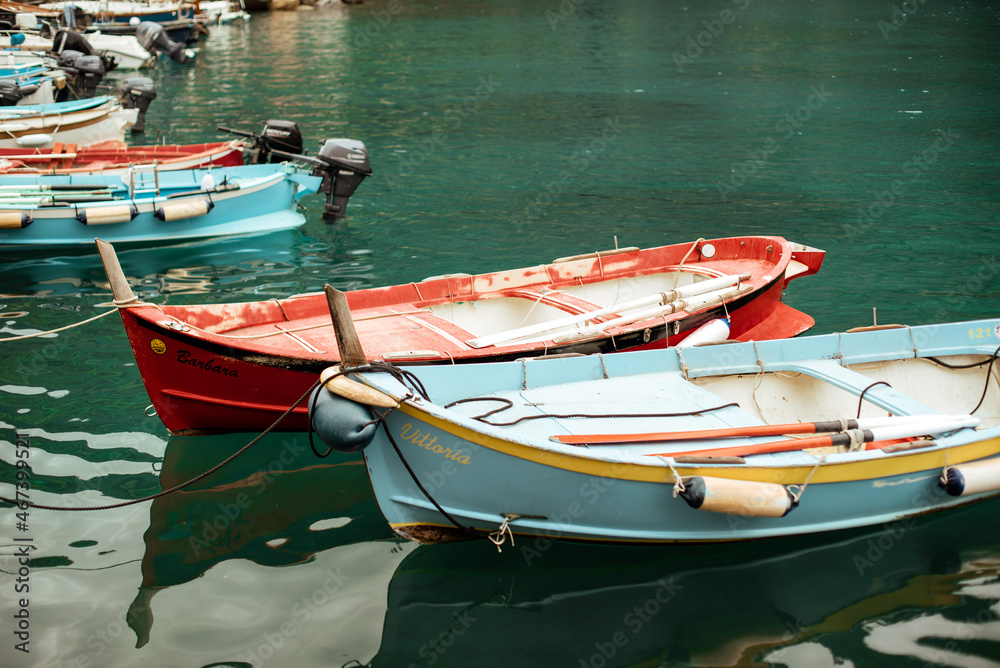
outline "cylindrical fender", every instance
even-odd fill
[[[966,496],[1000,490],[1000,458],[993,458],[949,467],[946,474],[939,479],[939,484],[950,496]]]
[[[209,198],[199,198],[190,200],[170,202],[166,202],[154,211],[154,216],[158,219],[164,221],[171,221],[205,215],[214,208],[214,204]]]
[[[135,218],[138,214],[137,209],[131,205],[120,205],[116,206],[93,208],[80,210],[76,216],[79,221],[86,225],[112,224],[116,223],[129,222]]]
[[[34,222],[32,218],[26,213],[22,211],[0,211],[0,229],[20,229],[26,227]]]
[[[310,418],[313,431],[330,447],[342,453],[357,453],[370,444],[377,430],[377,424],[373,422],[373,415],[366,406],[328,391],[321,386],[316,389],[309,398]]]
[[[797,504],[790,491],[784,486],[774,483],[765,483],[710,477],[693,477],[684,481],[685,489],[679,494],[691,507],[712,512],[744,516],[765,517],[783,517]]]

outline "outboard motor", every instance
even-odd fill
[[[162,52],[168,54],[175,62],[184,63],[188,61],[188,57],[184,51],[185,45],[171,41],[165,31],[163,26],[154,22],[142,21],[136,29],[136,38],[142,47],[152,55]]]
[[[39,89],[40,85],[36,84],[24,85],[12,79],[0,79],[0,106],[15,106],[20,103],[23,99],[33,94]]]
[[[23,96],[19,85],[17,81],[12,79],[0,79],[0,106],[4,107],[17,105]]]
[[[260,136],[261,150],[259,158],[260,162],[280,163],[286,159],[269,153],[274,150],[290,154],[303,154],[303,139],[298,124],[292,121],[278,120],[267,120]]]
[[[292,154],[277,150],[272,150],[272,157],[304,161],[314,165],[312,175],[324,177],[318,191],[327,195],[327,201],[324,208],[324,218],[335,219],[345,215],[348,200],[365,178],[372,175],[367,149],[361,141],[346,138],[326,139],[316,157]]]
[[[65,27],[70,28],[77,28],[77,23],[75,13],[77,8],[72,4],[68,4],[63,7],[63,18],[62,22]]]
[[[218,130],[252,140],[249,149],[245,151],[246,164],[254,164],[279,163],[288,159],[288,155],[303,153],[303,143],[302,134],[297,123],[283,120],[266,120],[262,134],[256,134],[223,126],[218,126]],[[272,150],[283,152],[284,157],[272,156]]]
[[[325,141],[317,156],[324,165],[316,165],[313,174],[323,176],[323,181],[319,191],[327,194],[327,201],[324,210],[324,218],[338,218],[345,215],[347,202],[365,178],[372,175],[368,152],[363,142],[346,138],[338,138]]]
[[[124,87],[118,92],[125,109],[138,109],[138,118],[131,130],[132,134],[144,132],[145,114],[151,103],[156,97],[155,85],[152,79],[147,77],[133,77],[126,80]]]
[[[78,98],[92,98],[96,93],[98,85],[103,78],[106,71],[101,57],[94,55],[81,55],[64,65],[59,65],[64,72],[74,77]],[[60,58],[60,63],[64,62]]]
[[[117,67],[117,61],[105,52],[95,50],[82,34],[69,30],[59,30],[53,39],[52,51],[59,55],[60,66],[73,67],[72,63],[73,59],[81,55],[99,57],[105,73],[111,71]]]

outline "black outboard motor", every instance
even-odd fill
[[[286,159],[278,156],[268,155],[271,151],[275,150],[290,154],[303,154],[303,141],[302,134],[297,123],[290,121],[272,119],[265,121],[264,128],[260,136],[262,147],[260,162],[280,163]]]
[[[16,106],[23,96],[19,85],[17,81],[12,79],[0,79],[0,106],[6,107],[9,106]]]
[[[326,139],[317,157],[289,154],[275,150],[271,155],[308,162],[314,166],[313,175],[324,177],[319,191],[327,195],[327,201],[324,208],[324,218],[335,219],[345,215],[347,203],[350,197],[365,178],[372,175],[367,149],[361,141],[346,138]]]
[[[155,55],[159,52],[166,53],[175,61],[179,63],[186,63],[190,59],[184,52],[185,45],[174,42],[168,37],[163,26],[154,22],[142,21],[136,29],[136,38],[142,47],[148,51],[151,55]]]
[[[363,142],[345,138],[338,138],[325,141],[317,156],[327,166],[314,168],[314,175],[322,175],[324,180],[319,191],[327,194],[327,202],[324,208],[324,217],[337,218],[345,215],[347,202],[365,178],[372,175],[368,152]]]
[[[134,134],[144,132],[145,114],[151,103],[156,97],[155,85],[152,79],[147,77],[132,77],[127,79],[123,88],[119,90],[119,95],[125,109],[138,109],[138,119],[130,131]]]
[[[59,30],[53,39],[52,51],[59,55],[60,65],[72,67],[72,60],[80,55],[93,56],[100,58],[105,73],[111,71],[117,67],[117,61],[105,52],[95,50],[82,34],[69,30]]]
[[[256,134],[223,126],[218,126],[218,130],[251,140],[250,147],[245,152],[245,158],[246,164],[256,164],[277,163],[287,160],[287,155],[283,157],[272,156],[270,151],[275,150],[288,154],[301,154],[303,150],[303,143],[302,134],[297,123],[283,120],[266,120],[262,134]]]
[[[75,79],[75,87],[78,97],[82,99],[95,97],[98,85],[104,76],[106,71],[101,57],[94,55],[79,55],[66,64],[60,57],[60,68]]]

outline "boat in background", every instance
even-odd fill
[[[397,533],[418,543],[437,543],[491,535],[499,545],[512,534],[616,543],[663,543],[748,540],[868,527],[969,504],[1000,494],[1000,399],[994,367],[1000,348],[1000,318],[979,321],[810,336],[791,339],[553,359],[536,359],[485,365],[443,365],[402,370],[353,365],[349,377],[330,369],[311,399],[312,427],[332,449],[348,452],[363,450],[372,487],[382,513]],[[334,310],[346,346],[351,337],[349,321]]]
[[[238,166],[244,164],[243,153],[246,144],[238,140],[223,142],[183,145],[146,145],[130,146],[118,141],[108,141],[82,148],[58,143],[47,149],[0,149],[0,174],[51,174],[55,173],[98,174],[123,173],[137,166],[155,166],[158,171],[167,171],[215,167]]]
[[[238,234],[252,234],[293,228],[305,223],[305,217],[293,207],[303,195],[319,191],[323,178],[312,175],[289,163],[276,164],[168,171],[132,168],[122,174],[4,175],[0,180],[0,246],[58,247],[91,244],[100,225],[100,235],[124,243],[146,243]]]
[[[449,274],[400,285],[356,290],[345,296],[369,359],[410,364],[450,364],[679,345],[693,335],[742,340],[792,337],[809,329],[814,319],[782,302],[782,294],[791,280],[817,272],[825,252],[776,237],[754,236],[696,241],[649,249],[625,248],[559,259],[549,264],[477,275]],[[324,292],[238,304],[137,305],[109,244],[98,243],[116,302],[123,305],[121,317],[152,404],[163,423],[173,433],[258,431],[271,425],[286,409],[295,408],[279,429],[298,430],[307,428],[307,405],[301,398],[322,370],[342,358]]]
[[[87,146],[110,140],[124,141],[125,131],[135,125],[140,110],[133,108],[129,109],[116,99],[108,96],[99,96],[94,98],[49,104],[0,107],[0,148],[51,148],[58,142]]]

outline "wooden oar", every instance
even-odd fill
[[[550,440],[561,443],[575,445],[598,445],[628,443],[661,442],[739,437],[772,436],[787,434],[802,434],[836,432],[854,429],[863,429],[945,419],[963,420],[966,416],[950,416],[920,415],[918,416],[899,416],[879,418],[866,418],[768,425],[760,425],[689,431],[679,431],[623,434],[587,434],[557,435],[551,436]]]
[[[944,419],[868,429],[861,429],[809,438],[785,440],[756,444],[670,453],[659,453],[651,456],[673,457],[686,456],[743,456],[774,453],[829,446],[849,446],[856,440],[865,444],[877,441],[886,441],[904,438],[945,433],[963,428],[977,426],[981,421],[977,418],[970,416],[966,419]]]

